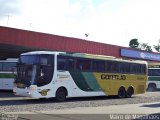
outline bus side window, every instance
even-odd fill
[[[154,72],[155,77],[156,76],[160,76],[160,69],[155,69]]]
[[[66,59],[62,56],[58,56],[57,63],[57,70],[66,70],[66,64],[67,66],[66,62],[67,63]]]
[[[91,70],[91,60],[87,59],[77,59],[76,68],[78,70],[86,71]]]
[[[146,66],[145,65],[141,65],[141,70],[142,74],[146,74]]]
[[[131,64],[131,73],[136,73],[136,69],[137,69],[135,64]]]
[[[112,61],[107,61],[107,72],[118,72],[119,71],[118,62]]]
[[[138,64],[133,63],[132,65],[131,63],[131,72],[135,74],[141,74],[141,66],[142,65]]]
[[[74,58],[67,58],[67,70],[74,70]]]
[[[74,58],[70,57],[62,56],[58,56],[57,63],[57,69],[60,70],[74,70]]]
[[[2,71],[2,63],[0,63],[0,71]]]
[[[148,76],[152,76],[153,74],[152,69],[148,69]]]
[[[119,65],[119,72],[122,73],[130,73],[130,63],[124,62],[120,62]]]
[[[93,61],[93,71],[100,72],[104,72],[105,70],[105,61]]]
[[[17,66],[16,65],[16,63],[10,62],[5,62],[7,63],[3,63],[3,71],[12,71],[13,67]]]

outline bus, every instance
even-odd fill
[[[100,55],[96,55],[83,53],[71,53],[63,52],[41,51],[35,51],[31,52],[20,54],[19,60],[17,64],[17,76],[15,82],[15,86],[13,91],[15,95],[26,96],[34,98],[56,98],[57,101],[63,101],[70,97],[82,97],[101,96],[118,95],[119,98],[131,97],[134,94],[140,94],[145,93],[146,89],[146,84],[148,72],[147,63],[144,61],[136,61],[119,59],[114,57]]]
[[[147,91],[153,92],[158,90],[159,88],[160,90],[160,62],[159,64],[157,63],[149,63],[148,68],[148,76],[147,87]]]
[[[19,60],[15,58],[9,58],[5,60],[0,60],[0,90],[13,90],[14,84],[15,75],[12,73],[17,70],[15,70],[15,69],[17,61]]]

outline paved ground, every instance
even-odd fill
[[[14,109],[19,107],[34,106],[35,102],[35,100],[28,102],[26,101],[30,100],[30,98],[18,97],[14,96],[14,95],[7,92],[2,92],[0,95],[1,95],[0,102],[4,103],[5,105],[0,104],[0,106],[4,108],[8,107],[12,108],[13,105],[14,107],[13,112],[8,112],[4,110],[5,111],[0,111],[0,119],[5,119],[9,118],[16,119],[18,116],[18,119],[23,120],[87,120],[113,120],[111,119],[118,120],[129,120],[133,119],[150,120],[160,120],[160,99],[158,102],[150,102],[151,101],[144,103],[130,103],[126,102],[126,104],[118,104],[114,101],[123,101],[138,100],[142,98],[144,99],[148,99],[150,98],[155,99],[155,96],[156,97],[156,101],[157,101],[158,98],[156,96],[159,95],[160,93],[159,92],[153,93],[147,93],[143,95],[139,95],[134,98],[130,99],[118,99],[114,98],[102,99],[96,98],[99,100],[91,100],[91,103],[94,102],[94,104],[99,104],[99,102],[109,101],[110,102],[106,102],[103,106],[79,106],[80,102],[82,104],[89,101],[90,103],[90,99],[88,99],[84,101],[78,101],[74,99],[68,102],[62,103],[53,103],[49,101],[48,100],[46,104],[44,101],[40,101],[35,107],[39,107],[41,103],[42,104],[46,105],[50,104],[56,105],[60,104],[66,106],[62,109],[51,109],[41,110],[35,111],[37,110],[29,111],[24,111],[26,110],[18,111],[14,111]],[[71,105],[77,103],[78,103],[76,107],[68,107],[67,104]],[[107,104],[111,102],[115,102],[117,104]],[[6,104],[6,102],[11,102],[10,104]],[[31,105],[30,102],[34,102]],[[25,98],[25,101],[21,101],[24,100]]]
[[[160,114],[160,102],[156,103],[147,103],[135,104],[119,105],[115,105],[99,107],[86,107],[74,108],[67,110],[68,109],[62,110],[45,111],[41,111],[41,113],[54,114],[153,114],[159,112]]]
[[[12,114],[41,114],[41,113],[44,114],[149,114],[160,113],[160,102],[156,102],[154,103],[146,103],[134,104],[118,105],[105,106],[99,107],[82,107],[66,109],[54,110],[44,111],[40,111],[26,112],[22,111],[24,112],[7,112],[5,113]]]
[[[15,115],[18,114],[19,118],[23,119],[40,120],[45,120],[43,119],[50,120],[87,120],[101,120],[122,119],[124,120],[138,119],[138,118],[142,120],[147,118],[148,120],[148,116],[154,120],[160,120],[160,102],[155,102],[157,103],[147,103],[135,104],[119,105],[115,105],[99,107],[82,107],[69,109],[61,110],[44,111],[32,112],[14,112],[4,113],[7,114],[11,114]]]

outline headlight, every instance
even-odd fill
[[[31,91],[35,90],[35,86],[31,86],[30,89]]]
[[[16,93],[16,88],[13,88],[13,92]]]

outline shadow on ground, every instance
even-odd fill
[[[145,107],[156,108],[160,107],[160,103],[155,103],[157,104],[151,104],[143,105],[140,107]]]

